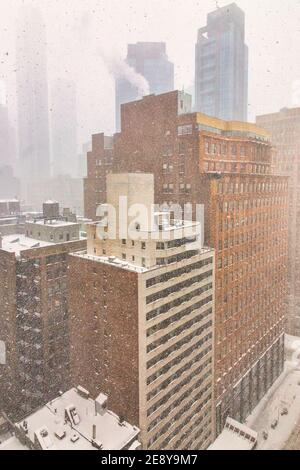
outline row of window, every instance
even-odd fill
[[[180,262],[184,260],[189,259],[199,254],[199,250],[192,250],[190,251],[185,251],[182,253],[168,257],[161,258],[157,258],[155,263],[159,266],[167,265]]]
[[[156,245],[156,249],[158,250],[162,250],[175,248],[183,246],[191,243],[195,243],[197,240],[197,238],[195,237],[191,237],[187,238],[184,238],[176,239],[166,242],[158,242]]]
[[[173,397],[181,391],[183,387],[187,385],[196,377],[202,376],[197,382],[198,387],[202,385],[207,379],[212,376],[212,371],[211,366],[205,374],[201,375],[204,370],[211,364],[212,359],[210,359],[204,366],[204,364],[194,371],[189,375],[182,381],[172,389],[163,397],[149,408],[148,407],[147,413],[147,417],[153,415],[157,410],[163,406]],[[152,421],[148,427],[148,432],[150,432],[158,423],[160,421],[168,415],[169,413],[168,409],[165,409],[163,413],[159,417]],[[172,404],[172,409],[179,405]]]
[[[170,184],[163,184],[163,193],[167,194],[171,194],[174,193],[174,184],[172,183],[168,183]],[[187,183],[180,183],[179,188],[180,192],[189,193],[190,193],[192,188],[191,184]]]
[[[212,419],[211,421],[211,417],[200,430],[194,434],[193,433],[193,437],[185,446],[185,448],[190,449],[193,444],[194,446],[197,442],[197,450],[202,449],[205,443],[210,439],[212,434],[211,427]],[[190,430],[192,432],[194,427],[194,423]],[[178,444],[176,444],[175,449],[178,448]],[[202,437],[200,441],[198,441],[200,437]]]
[[[148,361],[147,362],[147,369],[149,369],[154,366],[161,361],[165,359],[171,354],[176,351],[178,352],[180,348],[181,348],[188,343],[194,339],[194,338],[203,334],[203,332],[211,328],[212,324],[211,320],[207,322],[207,323],[183,338],[175,344],[171,346],[164,351]]]
[[[265,198],[257,198],[236,200],[226,201],[219,201],[219,208],[220,212],[228,213],[229,212],[245,211],[249,209],[270,207],[273,208],[277,205],[283,205],[287,203],[287,197],[277,196]]]
[[[207,279],[208,276],[212,276],[212,271],[207,272],[209,273],[204,273],[188,279],[187,280],[177,284],[175,284],[167,288],[150,295],[146,297],[146,303],[147,305],[156,301],[162,298],[166,298],[170,295],[174,293],[176,293],[190,286],[191,286],[197,282],[201,282],[206,279]],[[207,290],[208,290],[212,288],[212,284],[207,285]]]
[[[157,418],[152,421],[148,427],[148,432],[151,432],[163,419],[167,418],[169,414],[173,412],[176,408],[181,406],[184,401],[188,398],[207,381],[207,379],[212,377],[212,371],[208,370],[200,379],[177,398],[171,405],[164,409],[164,410]],[[189,377],[190,381],[196,376],[194,375]],[[183,414],[187,411],[183,411],[182,414]],[[196,402],[193,400],[194,404]],[[204,406],[202,405],[201,409]],[[170,437],[167,439],[170,440]],[[183,410],[186,408],[182,408]],[[180,386],[179,391],[181,387]]]
[[[265,174],[270,174],[270,167],[266,165],[258,165],[242,163],[220,162],[211,162],[213,161],[207,162],[207,160],[204,164],[204,170],[209,172],[210,171],[215,172],[242,173]]]
[[[165,449],[173,438],[177,436],[181,433],[183,427],[187,425],[191,421],[202,411],[204,407],[211,399],[211,394],[199,406],[197,402],[198,398],[193,399],[195,400],[190,400],[174,417],[172,420],[162,427],[160,431],[153,436],[149,441],[149,445],[152,445],[159,439],[167,432],[181,419],[183,415],[189,412],[187,418],[178,426],[169,433],[167,438],[165,442],[161,448]],[[212,413],[208,411],[197,419],[193,421],[194,426],[200,425],[207,415]],[[186,439],[186,433],[183,433],[182,439]],[[178,449],[179,448],[176,442],[174,449]],[[202,396],[206,392],[202,391]]]
[[[261,159],[266,159],[270,155],[269,151],[269,147],[262,145],[249,146],[233,144],[230,145],[226,143],[213,143],[207,139],[205,141],[205,153],[208,155],[228,155],[235,156],[239,155],[244,157],[251,156],[252,158],[256,157],[258,159],[263,158]]]
[[[171,324],[175,323],[180,320],[189,315],[193,312],[200,309],[201,308],[201,304],[200,303],[196,303],[191,306],[170,317],[163,321],[157,324],[156,324],[147,330],[147,337],[148,337],[163,329],[164,329],[168,328]],[[203,312],[203,318],[209,315],[212,311],[211,307],[207,311]]]
[[[147,401],[151,400],[155,397],[163,390],[164,390],[171,384],[176,380],[181,377],[184,373],[192,368],[194,364],[199,364],[202,358],[206,356],[207,354],[211,352],[211,347],[207,347],[209,348],[204,349],[201,353],[197,355],[190,361],[186,363],[183,367],[178,370],[167,379],[163,381],[160,385],[152,390],[147,395]]]
[[[186,350],[152,374],[147,378],[147,386],[154,382],[163,375],[168,373],[173,367],[179,365],[183,360],[188,359],[189,356],[196,353],[198,349],[202,352],[200,354],[202,358],[207,354],[207,350],[203,347],[212,339],[212,334],[209,334],[203,338],[194,345]],[[208,348],[209,351],[213,350],[211,344]]]
[[[204,287],[196,289],[196,290],[185,295],[181,297],[156,308],[147,313],[147,320],[152,320],[152,319],[157,317],[162,314],[169,312],[172,309],[181,305],[186,302],[188,302],[194,298],[201,295],[206,291],[205,285]],[[212,296],[210,296],[202,300],[204,306],[208,302],[212,301]],[[212,276],[212,270],[211,272],[210,276],[211,274]]]
[[[207,315],[200,314],[179,327],[177,328],[176,328],[166,335],[151,343],[147,346],[147,353],[149,353],[153,351],[159,347],[165,344],[172,339],[177,337],[178,335],[179,337],[182,332],[189,330],[194,325],[198,323],[201,323],[206,316]]]
[[[196,270],[200,269],[213,263],[213,258],[207,258],[207,259],[199,261],[196,263],[191,264],[183,267],[163,274],[159,276],[154,277],[146,281],[146,287],[148,288],[160,283],[163,283],[175,278],[176,277],[181,277],[181,276],[192,272]]]
[[[235,194],[256,193],[254,194],[261,193],[277,193],[283,191],[288,191],[288,183],[279,179],[279,180],[275,182],[271,180],[267,182],[262,182],[258,181],[252,182],[235,182],[237,183],[232,182],[224,183],[220,182],[218,185],[218,194]]]

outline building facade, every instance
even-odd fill
[[[160,94],[174,90],[174,65],[168,59],[166,51],[166,44],[157,42],[139,42],[135,44],[128,44],[126,63],[136,72],[144,77],[148,83],[149,89],[149,93],[154,94]],[[121,120],[120,116],[122,104],[136,100],[138,97],[138,89],[126,78],[121,77],[116,80],[116,132],[120,131],[121,127]]]
[[[272,147],[267,132],[253,124],[218,120],[199,113],[180,113],[181,101],[178,91],[155,97],[146,97],[142,100],[123,106],[122,123],[122,133],[114,137],[113,162],[108,171],[145,171],[155,175],[155,203],[203,204],[205,220],[205,245],[215,248],[216,268],[215,373],[215,394],[217,413],[217,433],[221,431],[228,416],[239,421],[243,421],[283,370],[284,352],[284,320],[286,312],[288,235],[288,182],[286,177],[272,175],[271,170]],[[87,196],[91,208],[91,201],[97,201],[91,191]],[[100,177],[97,188],[105,196],[105,185],[100,189]]]
[[[111,216],[89,226],[87,252],[70,255],[70,300],[72,345],[71,352],[72,382],[85,383],[95,397],[101,388],[109,397],[113,407],[118,414],[137,424],[141,430],[140,439],[144,449],[206,449],[214,436],[213,389],[213,334],[214,312],[214,251],[203,247],[197,229],[198,223],[170,220],[168,212],[154,214],[154,227],[146,229],[132,217],[128,219],[128,225],[136,223],[133,232],[119,236],[119,227],[117,222],[117,238],[110,238],[109,232],[112,222]],[[120,198],[127,197],[129,211],[136,204],[143,204],[149,217],[154,203],[153,175],[138,174],[108,175],[107,202],[116,209],[117,221],[121,213]],[[102,207],[106,214],[107,203]]]
[[[247,121],[248,95],[248,49],[245,43],[245,13],[234,3],[218,9],[207,16],[207,26],[199,29],[198,38],[195,49],[195,110],[220,119],[229,120]]]
[[[66,390],[69,385],[69,341],[67,293],[67,277],[68,271],[67,252],[83,249],[87,241],[79,239],[79,225],[58,220],[47,221],[40,219],[35,222],[25,224],[25,234],[14,234],[1,237],[0,256],[0,295],[2,300],[0,310],[0,340],[5,349],[6,361],[0,364],[0,408],[14,419],[22,418],[25,414],[56,396],[60,390]]]
[[[300,108],[288,109],[286,108],[277,113],[259,116],[257,118],[257,123],[267,129],[270,133],[272,142],[275,147],[273,162],[274,171],[278,174],[286,175],[289,179],[289,260],[288,264],[289,268],[289,294],[287,322],[287,333],[298,336],[300,335],[300,249],[299,245],[300,235],[300,154],[299,150],[300,146]]]

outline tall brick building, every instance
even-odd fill
[[[142,100],[122,106],[122,133],[114,136],[109,165],[102,165],[103,147],[94,148],[88,158],[89,172],[87,183],[94,182],[94,187],[86,185],[86,214],[95,219],[97,203],[106,201],[105,175],[110,172],[131,171],[149,172],[155,175],[155,202],[202,203],[205,207],[205,244],[216,249],[216,312],[215,335],[215,383],[217,418],[217,433],[221,430],[228,415],[242,421],[256,405],[283,369],[284,355],[284,318],[286,314],[288,234],[288,178],[272,175],[271,170],[272,147],[267,132],[253,124],[223,121],[198,113],[189,113],[188,101],[180,91],[162,95],[146,97]],[[97,175],[93,169],[96,159],[101,161]],[[98,135],[93,139],[103,143],[103,137]]]
[[[106,236],[112,223],[109,215],[106,227],[103,220],[89,226],[87,252],[70,255],[70,296],[69,301],[71,317],[71,371],[73,383],[84,384],[95,397],[103,389],[117,413],[139,426],[141,433],[140,439],[144,449],[207,449],[214,436],[213,384],[214,266],[214,250],[203,247],[197,228],[199,224],[170,218],[168,213],[154,213],[155,228],[146,229],[139,223],[132,237],[129,232],[121,239],[118,231],[115,239]],[[120,212],[119,197],[127,197],[129,209],[134,204],[144,204],[150,220],[154,200],[153,175],[133,174],[109,175],[107,200],[116,210],[118,221]],[[129,223],[134,223],[131,216]]]
[[[60,390],[66,390],[69,385],[69,338],[67,296],[67,253],[86,248],[86,240],[79,240],[79,225],[61,220],[51,220],[39,219],[34,222],[25,224],[25,234],[14,234],[1,237],[0,250],[0,339],[4,355],[0,364],[0,409],[7,412],[13,419],[21,418],[35,408],[55,397]]]
[[[287,332],[293,335],[300,336],[300,247],[299,243],[300,237],[300,135],[300,108],[288,109],[286,108],[276,113],[259,116],[257,118],[257,123],[265,127],[270,133],[272,142],[276,148],[274,154],[273,163],[275,172],[289,177],[289,260],[288,264],[289,268],[289,308],[287,318]]]

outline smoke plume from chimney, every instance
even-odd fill
[[[135,87],[137,88],[138,92],[138,97],[141,98],[146,95],[150,94],[149,84],[145,77],[139,73],[117,54],[114,54],[109,57],[104,51],[100,49],[100,54],[110,73],[115,79],[125,79]]]

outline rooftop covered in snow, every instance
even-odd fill
[[[108,450],[135,449],[140,446],[137,438],[139,434],[139,429],[124,421],[121,421],[119,417],[107,408],[107,395],[101,394],[94,400],[90,397],[88,392],[80,386],[68,391],[39,409],[27,417],[21,422],[16,424],[16,434],[20,436],[20,442],[34,449],[49,450]]]
[[[257,433],[248,427],[230,418],[227,418],[225,426],[223,430],[208,450],[213,450],[217,451],[222,450],[252,450],[255,448],[257,441]]]
[[[35,248],[41,248],[53,245],[53,243],[43,241],[27,237],[25,234],[13,234],[11,235],[3,236],[1,241],[0,248],[5,251],[16,254],[16,256],[19,256],[21,252],[27,250]]]

